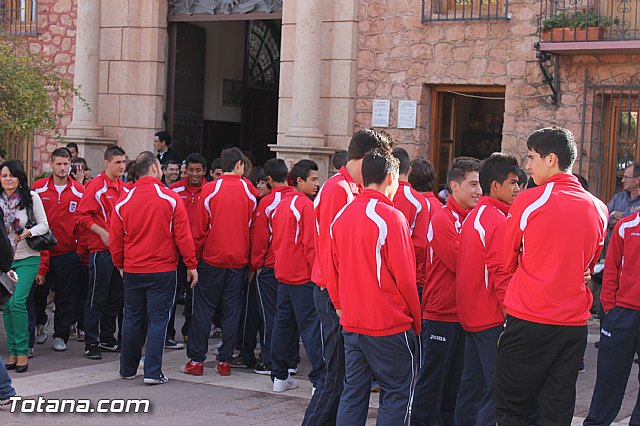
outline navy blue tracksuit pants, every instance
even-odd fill
[[[322,353],[325,364],[325,373],[321,381],[321,387],[317,388],[306,410],[303,425],[335,425],[338,408],[342,391],[345,372],[345,361],[344,340],[339,320],[334,306],[329,297],[328,291],[322,287],[316,286],[314,290],[314,302],[321,326],[322,340]]]
[[[464,355],[464,364],[461,382],[455,408],[455,426],[492,426],[496,424],[493,392],[495,372],[495,364],[497,352],[497,343],[504,326],[496,326],[477,332],[466,332]]]
[[[597,378],[588,416],[583,425],[609,425],[614,421],[620,410],[635,355],[639,351],[640,339],[640,311],[616,306],[605,315],[601,331],[597,363]],[[631,417],[630,425],[640,425],[640,393]]]
[[[144,274],[124,273],[124,315],[122,335],[120,365],[120,375],[124,377],[135,376],[141,357],[146,333],[146,345],[144,367],[144,377],[150,379],[158,379],[162,377],[162,363],[167,326],[175,298],[176,284],[177,280],[176,271],[168,272]]]
[[[276,312],[277,297],[278,291],[278,282],[275,276],[274,269],[270,267],[263,267],[256,273],[256,286],[259,312],[262,321],[261,340],[261,359],[270,369],[271,365],[271,343]],[[300,360],[299,355],[299,333],[296,322],[289,325],[291,333],[290,340],[291,338],[288,362],[288,368],[296,368]]]
[[[215,312],[222,302],[222,344],[218,351],[217,360],[223,362],[231,362],[238,338],[241,312],[242,308],[242,289],[246,274],[246,268],[220,268],[210,265],[205,262],[201,262],[198,266],[199,282],[193,289],[193,310],[189,333],[189,338],[187,346],[187,354],[190,359],[196,362],[201,362],[205,361],[208,348],[208,339]]]
[[[123,303],[123,282],[119,272],[114,266],[109,251],[91,252],[89,259],[89,285],[85,305],[84,324],[86,336],[85,346],[96,345],[101,342],[107,344],[115,344],[117,340],[115,336],[117,317],[121,315]]]
[[[75,252],[70,252],[59,256],[53,256],[50,258],[49,269],[45,279],[55,292],[54,301],[56,309],[54,316],[54,338],[62,338],[66,343],[69,339],[70,326],[76,320],[76,300],[78,296],[77,279],[79,268],[79,258]]]
[[[414,400],[414,408],[412,414],[412,424],[419,425],[449,426],[454,424],[454,418],[455,406],[461,379],[464,359],[464,332],[459,323],[423,320],[422,343],[422,363],[416,386]]]
[[[291,325],[296,324],[303,342],[307,356],[313,368],[309,374],[309,379],[316,387],[323,376],[324,368],[324,361],[322,357],[322,344],[319,318],[314,303],[313,295],[315,284],[311,282],[299,285],[278,284],[278,290],[276,316],[273,331],[271,360],[272,358],[272,378],[277,378],[283,380],[288,377],[289,357],[291,346],[291,334],[295,335],[295,328]]]
[[[404,425],[409,423],[419,360],[419,341],[411,329],[404,332],[387,336],[370,336],[343,331],[345,350],[345,372],[344,389],[341,396],[337,417],[337,425],[365,425],[367,418],[372,376],[375,377],[381,388],[377,425]]]

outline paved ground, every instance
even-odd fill
[[[304,379],[309,368],[305,357],[299,369],[300,389],[277,395],[271,391],[271,383],[268,377],[259,376],[246,369],[235,369],[230,377],[221,377],[213,371],[214,361],[205,363],[207,368],[203,377],[188,376],[178,371],[187,358],[183,350],[166,351],[163,371],[170,379],[170,383],[159,386],[144,386],[141,375],[133,381],[121,380],[117,374],[118,354],[105,354],[102,361],[90,361],[82,357],[83,344],[71,340],[67,351],[63,353],[52,352],[50,338],[44,345],[36,345],[36,356],[31,359],[29,370],[26,374],[11,374],[18,394],[24,397],[67,398],[88,398],[95,404],[100,399],[117,399],[148,398],[151,402],[150,413],[128,414],[16,414],[4,409],[0,412],[0,424],[34,424],[61,425],[79,421],[87,425],[120,425],[127,421],[145,425],[181,424],[186,425],[247,425],[262,424],[283,426],[300,424],[311,393],[311,387]],[[585,359],[588,372],[580,374],[577,386],[577,400],[574,424],[579,425],[587,414],[595,379],[595,367],[597,352],[593,344],[598,338],[596,325],[590,327],[589,342]],[[627,424],[638,392],[638,366],[635,365],[627,388],[627,392],[617,424]],[[371,401],[368,424],[375,424],[377,395],[373,394]],[[6,341],[3,328],[0,324],[0,353],[6,357]],[[212,352],[220,339],[210,339]]]

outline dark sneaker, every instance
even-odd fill
[[[98,347],[100,351],[107,352],[118,352],[120,351],[120,347],[118,343],[99,343]]]
[[[167,338],[165,342],[165,348],[168,349],[183,349],[185,344],[177,342],[173,339],[169,338]]]
[[[258,361],[258,362],[255,367],[254,371],[256,374],[263,375],[270,375],[271,371],[270,367],[266,363],[262,361]]]
[[[90,345],[92,346],[87,346],[86,345],[84,354],[85,358],[95,360],[101,360],[102,356],[99,349],[97,345]]]
[[[232,368],[241,367],[247,367],[247,364],[246,364],[242,355],[240,355],[236,357],[232,359],[232,360],[230,363]]]

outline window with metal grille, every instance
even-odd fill
[[[16,35],[27,34],[37,34],[37,0],[0,0],[0,32]]]
[[[423,0],[422,5],[422,22],[437,21],[457,21],[480,20],[500,20],[509,19],[508,0]]]
[[[579,150],[577,171],[588,179],[592,192],[607,203],[615,193],[622,190],[622,177],[626,168],[633,163],[640,160],[640,139],[638,129],[640,117],[640,75],[631,76],[624,81],[608,82],[593,82],[586,72],[584,86],[582,129]]]

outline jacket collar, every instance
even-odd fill
[[[479,201],[478,206],[485,205],[492,206],[501,211],[505,216],[509,213],[510,205],[489,196],[482,196]]]
[[[149,185],[156,184],[160,185],[160,186],[164,187],[164,184],[158,179],[154,177],[150,176],[146,176],[141,178],[136,181],[135,186]]]
[[[360,185],[356,184],[354,180],[347,170],[346,166],[342,166],[338,173],[342,175],[349,185],[351,192],[355,195],[357,195],[363,192],[363,187]]]
[[[362,193],[358,196],[358,199],[362,197],[363,198],[376,199],[392,207],[394,206],[392,201],[382,193],[378,191],[371,189],[364,189]]]
[[[469,212],[469,210],[463,209],[455,200],[452,194],[447,200],[446,206],[451,210],[459,215],[461,221],[464,220]]]

